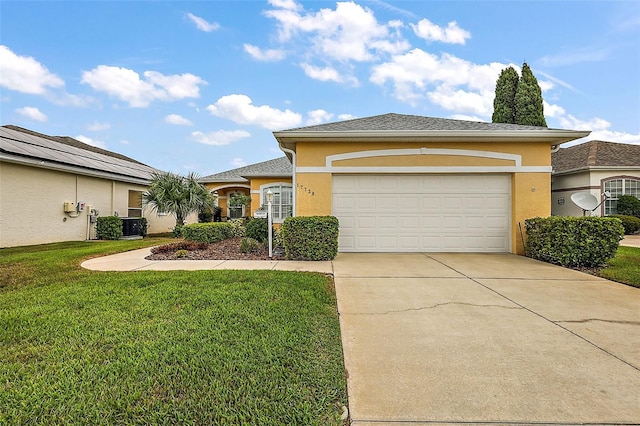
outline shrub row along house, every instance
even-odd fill
[[[0,131],[0,247],[6,247],[95,238],[94,220],[98,216],[117,215],[128,218],[148,217],[149,233],[167,232],[174,224],[174,219],[170,216],[155,215],[142,207],[142,195],[150,182],[154,168],[122,155],[85,144],[72,138],[48,136],[13,126],[1,126]]]
[[[575,183],[571,174],[582,170],[562,158],[581,157],[571,152],[611,145],[603,142],[591,142],[555,152],[553,163],[553,209],[552,204],[552,154],[561,144],[587,136],[589,132],[510,124],[476,122],[396,114],[376,116],[273,132],[284,157],[207,176],[200,180],[216,197],[223,216],[230,218],[252,216],[265,205],[267,191],[273,193],[273,221],[279,223],[289,216],[334,215],[340,222],[339,250],[369,252],[502,252],[523,253],[521,226],[527,218],[548,216],[552,213],[582,215],[581,211],[556,212],[559,196],[568,198],[570,191],[590,187],[594,191],[621,187],[620,194],[637,191],[638,154],[622,155],[636,160],[635,167],[608,178],[593,175],[598,164],[587,166],[598,183]],[[33,134],[8,126],[2,128],[0,150],[2,190],[0,246],[92,238],[88,204],[104,215],[118,213],[122,216],[145,215],[148,219],[151,233],[168,231],[173,225],[173,218],[142,210],[140,195],[146,189],[154,169],[134,160],[63,138]],[[85,204],[85,212],[65,213],[63,206],[66,201]],[[230,203],[235,195],[249,196],[251,202],[241,205]]]

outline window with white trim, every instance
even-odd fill
[[[273,222],[282,222],[286,218],[292,216],[293,200],[293,190],[291,184],[283,183],[279,183],[261,187],[261,203],[263,206],[267,206],[267,193],[270,189],[273,194],[272,211]]]
[[[606,200],[604,204],[604,214],[605,216],[617,213],[617,202],[620,196],[625,195],[634,196],[640,199],[640,179],[630,178],[618,178],[616,179],[612,179],[604,182],[604,191],[608,191],[611,193],[611,197]]]
[[[245,205],[235,206],[230,206],[231,199],[236,195],[246,195],[245,193],[238,191],[227,194],[228,212],[228,217],[231,219],[238,219],[244,217],[245,213]]]

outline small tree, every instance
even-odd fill
[[[544,116],[542,95],[540,87],[537,80],[526,62],[522,65],[522,76],[519,78],[514,68],[510,66],[502,71],[496,83],[494,103],[494,109],[492,117],[492,122],[497,123],[507,123],[525,125],[546,127],[547,125]]]
[[[540,87],[536,78],[526,62],[522,66],[522,77],[519,81],[515,96],[515,103],[516,109],[515,124],[545,127],[547,126],[543,110],[543,101]]]
[[[152,177],[152,181],[147,192],[143,193],[143,202],[145,206],[148,205],[156,212],[160,211],[173,214],[176,220],[176,228],[182,227],[185,223],[186,218],[191,214],[213,207],[214,199],[210,192],[202,185],[198,181],[198,176],[194,173],[190,173],[185,177],[169,172],[157,172]]]
[[[495,96],[493,104],[494,106],[494,111],[492,117],[492,123],[515,123],[516,112],[515,97],[519,81],[519,77],[517,71],[511,66],[510,66],[502,71],[496,83]]]

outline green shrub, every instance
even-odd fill
[[[285,250],[286,258],[294,260],[333,260],[337,254],[338,248],[338,243],[339,223],[337,218],[332,216],[310,216],[308,217],[290,217],[285,220],[281,227],[282,239]]]
[[[264,246],[264,244],[252,238],[242,238],[239,250],[243,253],[252,253],[260,251]]]
[[[180,249],[182,250],[177,250],[175,253],[175,257],[178,258],[183,258],[187,257],[189,253],[188,250]]]
[[[106,216],[102,217],[98,217],[96,224],[96,238],[103,240],[118,240],[123,234],[123,226],[121,218],[114,216]]]
[[[527,238],[525,249],[527,256],[550,263],[571,267],[595,267],[603,265],[610,259],[614,257],[620,241],[623,237],[624,230],[620,220],[616,218],[603,217],[564,217],[555,216],[547,218],[539,218],[527,219],[525,223]]]
[[[245,221],[244,219],[233,219],[233,220],[226,222],[231,225],[232,229],[232,237],[235,238],[240,238],[245,237],[246,234]]]
[[[259,218],[252,218],[247,222],[246,227],[246,237],[251,238],[263,243],[268,240],[268,220]]]
[[[182,235],[182,230],[184,226],[185,225],[176,225],[172,230],[172,236],[175,238],[180,238],[184,235]]]
[[[182,227],[182,234],[185,239],[191,241],[207,243],[215,243],[232,237],[232,228],[230,224],[226,222],[210,222],[208,223],[198,223],[186,225]]]
[[[640,199],[633,196],[625,195],[621,195],[618,199],[616,203],[616,210],[618,215],[622,215],[640,217]]]
[[[146,237],[148,232],[148,221],[145,217],[141,217],[139,220],[139,235],[143,237]]]
[[[154,254],[162,253],[175,252],[179,250],[185,250],[189,251],[202,250],[206,249],[209,245],[206,243],[202,243],[184,240],[175,242],[158,246],[151,248],[151,252]]]
[[[640,231],[640,219],[639,217],[624,215],[612,215],[608,217],[614,217],[620,219],[624,228],[625,235],[629,235],[634,234]]]

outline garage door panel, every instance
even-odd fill
[[[504,175],[333,175],[333,213],[340,221],[339,251],[485,251],[502,252],[509,251],[510,213],[510,176]]]

